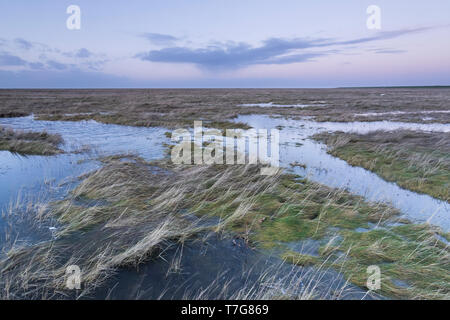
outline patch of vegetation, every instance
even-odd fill
[[[100,123],[143,127],[163,127],[171,129],[188,128],[193,127],[195,121],[205,118],[201,114],[196,112],[190,114],[189,117],[185,117],[182,112],[174,114],[168,117],[164,114],[160,114],[147,119],[140,114],[130,115],[126,113],[94,113],[72,114],[41,114],[36,117],[37,120],[60,121],[73,121],[94,120]],[[250,129],[251,127],[244,123],[228,121],[210,120],[206,120],[201,124],[206,128],[214,128],[222,130],[231,129]]]
[[[12,297],[25,299],[36,298],[60,298],[70,293],[65,292],[65,271],[68,266],[76,264],[83,270],[83,291],[76,293],[84,295],[99,286],[114,273],[115,269],[122,266],[137,265],[153,257],[165,248],[178,241],[182,242],[202,229],[197,222],[187,220],[172,206],[177,203],[176,190],[172,190],[166,172],[157,167],[153,167],[138,158],[131,158],[128,154],[124,160],[119,157],[104,158],[105,167],[82,177],[82,182],[66,199],[52,204],[45,214],[50,218],[56,218],[61,224],[54,236],[55,240],[26,247],[11,249],[0,263],[0,293],[2,297]],[[150,203],[152,199],[161,201],[160,206],[155,206]]]
[[[397,211],[384,205],[367,203],[361,198],[340,190],[331,189],[305,180],[293,175],[280,173],[277,177],[264,178],[256,176],[251,170],[242,168],[232,174],[219,167],[210,168],[200,174],[202,180],[194,178],[193,183],[198,186],[193,194],[187,194],[185,201],[187,210],[201,216],[217,216],[222,221],[219,227],[238,235],[252,245],[264,248],[276,248],[287,262],[303,266],[312,265],[333,267],[343,273],[350,282],[362,287],[366,287],[368,265],[379,264],[383,275],[381,293],[390,297],[405,298],[449,299],[448,276],[450,269],[449,260],[449,247],[435,237],[441,231],[428,225],[407,224],[393,227],[390,223],[398,221]],[[308,239],[316,239],[324,243],[320,250],[321,256],[316,257],[290,250],[285,244]],[[397,279],[409,284],[407,288],[399,287]],[[336,242],[328,241],[336,235],[342,239]],[[420,275],[421,270],[427,270],[426,275]],[[364,228],[368,232],[360,232],[359,228]],[[407,275],[402,273],[409,268]],[[198,169],[190,168],[198,173]]]
[[[354,231],[341,231],[343,240],[338,249],[346,254],[346,259],[341,270],[350,281],[360,286],[366,286],[367,276],[367,268],[372,265],[380,266],[381,273],[381,293],[392,297],[414,299],[450,299],[450,248],[434,237],[435,232],[429,225],[415,225],[411,224],[399,227],[392,227],[384,229],[377,229],[362,233]],[[395,280],[408,284],[407,286],[399,286]]]
[[[289,165],[292,167],[297,167],[301,168],[306,169],[306,165],[302,163],[296,162],[294,162]]]
[[[293,251],[287,251],[282,254],[281,258],[287,262],[290,263],[301,266],[310,266],[318,264],[320,260],[316,257],[309,255],[305,254],[301,254]]]
[[[175,166],[167,160],[147,162],[139,158],[127,155],[123,157],[116,156],[103,159],[104,167],[85,176],[80,184],[67,199],[53,204],[47,215],[59,220],[61,225],[52,244],[42,244],[10,252],[7,259],[0,262],[2,273],[0,283],[20,296],[37,293],[29,291],[30,286],[51,295],[63,289],[62,279],[67,265],[78,264],[83,270],[83,283],[90,288],[96,288],[120,266],[136,265],[154,257],[172,243],[181,242],[204,230],[212,230],[243,239],[250,246],[272,250],[287,262],[300,266],[313,266],[334,268],[343,273],[349,281],[364,288],[367,277],[367,266],[377,264],[382,270],[382,293],[392,297],[425,298],[448,298],[449,249],[434,236],[440,232],[426,225],[409,225],[393,227],[388,223],[397,221],[397,211],[383,205],[364,202],[360,197],[308,181],[298,176],[280,171],[272,176],[260,176],[260,167],[253,165],[194,165]],[[287,243],[314,238],[323,244],[317,257],[294,251],[288,247]],[[408,289],[395,285],[397,279],[408,283]],[[19,274],[26,274],[20,282],[11,282]],[[341,241],[330,241],[337,234]],[[366,228],[368,232],[357,232],[358,228]],[[344,255],[345,259],[333,258]],[[374,223],[379,228],[371,229]]]
[[[0,127],[0,150],[4,150],[25,155],[53,155],[62,153],[63,151],[57,147],[63,142],[63,141],[60,135],[56,134],[50,134],[46,132],[35,132],[15,130],[8,128]]]
[[[351,165],[363,167],[376,173],[385,179],[396,183],[403,188],[421,193],[425,193],[448,202],[450,198],[450,133],[422,133],[404,130],[390,132],[377,132],[365,135],[341,133],[315,135],[316,139],[325,142],[329,147],[329,153],[346,161]]]
[[[232,120],[241,114],[261,114],[281,116],[292,118],[310,117],[316,121],[365,121],[386,120],[410,122],[430,122],[449,123],[450,89],[444,88],[370,88],[354,89],[177,89],[153,89],[77,90],[0,90],[0,117],[12,117],[34,114],[37,119],[78,121],[92,119],[106,123],[139,126],[160,126],[170,128],[192,127],[194,119],[212,123],[210,127],[225,129],[229,127],[238,128]],[[242,104],[265,103],[270,102],[281,105],[306,104],[307,108],[261,107],[243,107]],[[386,110],[402,111],[401,113],[385,114]]]

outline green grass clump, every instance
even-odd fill
[[[341,133],[316,135],[316,139],[321,140],[331,147],[329,152],[355,166],[359,166],[375,172],[388,181],[396,182],[401,187],[414,191],[427,194],[446,201],[450,201],[450,135],[446,133],[419,133],[400,130],[396,132],[380,132],[364,135]]]
[[[295,175],[283,174],[270,179],[270,186],[261,187],[265,178],[245,174],[241,171],[227,175],[220,166],[209,172],[215,178],[207,181],[208,191],[204,194],[202,190],[196,190],[187,202],[189,211],[203,215],[219,216],[223,221],[232,220],[222,225],[225,229],[238,234],[252,244],[267,249],[276,248],[287,262],[303,266],[312,265],[323,265],[332,267],[343,273],[349,281],[364,288],[368,277],[367,267],[371,265],[379,265],[382,272],[382,288],[380,293],[390,297],[405,298],[448,298],[448,277],[450,264],[448,264],[448,248],[434,237],[441,231],[428,225],[408,224],[397,226],[390,226],[390,222],[398,219],[396,210],[383,205],[367,203],[360,198],[343,191],[338,191],[300,179]],[[321,245],[319,257],[297,253],[286,248],[288,243],[311,239],[327,243],[329,238],[337,234],[342,239],[329,245]],[[254,193],[247,190],[251,180],[261,188],[262,192]],[[398,280],[408,283],[407,287],[399,286]],[[368,232],[357,232],[356,228],[366,228]],[[246,211],[240,215],[236,215],[243,207]],[[426,276],[421,275],[422,270],[429,272]],[[189,203],[196,204],[190,208]]]
[[[301,254],[293,251],[285,251],[281,256],[282,259],[287,262],[293,264],[301,266],[310,266],[318,264],[321,261],[317,257],[305,254]]]
[[[346,253],[345,262],[336,264],[348,279],[359,286],[366,287],[367,276],[367,268],[372,265],[380,266],[382,278],[380,293],[392,297],[415,299],[450,299],[450,249],[435,238],[433,228],[426,225],[410,225],[381,229],[375,229],[364,233],[348,230],[340,231],[343,239],[337,250]],[[408,284],[405,288],[396,284],[398,280]]]
[[[312,221],[308,219],[303,219],[293,216],[285,216],[283,217],[279,217],[273,221],[266,223],[256,234],[252,236],[252,240],[258,243],[263,247],[269,248],[276,246],[281,242],[293,242],[311,238],[315,239],[320,238],[324,235],[325,227],[318,221]]]

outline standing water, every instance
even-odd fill
[[[70,122],[56,121],[35,121],[32,116],[26,117],[1,119],[0,124],[15,129],[35,131],[45,131],[52,134],[60,134],[66,143],[60,147],[67,153],[54,156],[23,156],[0,150],[0,212],[8,212],[11,207],[25,207],[31,203],[47,203],[51,201],[64,198],[78,183],[77,177],[89,171],[98,169],[101,165],[97,159],[102,156],[131,153],[136,154],[148,160],[162,158],[164,150],[163,143],[168,140],[164,135],[165,130],[161,128],[144,128],[103,124],[93,121]],[[18,229],[13,236],[30,241],[37,240],[26,228]],[[0,216],[0,229],[4,230],[5,224],[15,222],[6,220],[18,218],[13,216],[7,219]],[[52,234],[48,230],[52,226],[47,227],[47,236]],[[0,248],[4,239],[0,236]]]
[[[346,162],[327,153],[325,145],[310,138],[315,134],[323,132],[335,132],[339,131],[351,133],[358,133],[362,134],[380,130],[390,131],[404,129],[433,132],[450,132],[450,124],[425,124],[382,121],[374,122],[352,122],[346,123],[320,122],[297,120],[289,120],[259,115],[238,116],[235,121],[246,123],[255,128],[268,129],[283,127],[280,133],[280,162],[283,167],[288,167],[290,163],[298,162],[304,164],[306,168],[293,167],[294,172],[322,184],[332,187],[345,189],[352,193],[362,196],[370,201],[387,203],[398,209],[407,217],[419,222],[427,221],[432,224],[439,226],[446,231],[450,230],[450,204],[432,197],[403,189],[396,184],[384,180],[377,175],[363,168],[351,166]]]

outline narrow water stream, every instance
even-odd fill
[[[381,130],[390,131],[400,129],[406,129],[422,131],[445,132],[450,132],[450,124],[420,124],[382,121],[376,122],[360,122],[342,123],[289,120],[258,115],[239,116],[235,121],[247,123],[255,128],[270,129],[282,126],[280,134],[280,161],[282,166],[289,167],[291,163],[297,162],[306,165],[306,169],[298,167],[293,168],[294,172],[315,181],[331,187],[344,188],[352,193],[365,197],[367,200],[387,203],[398,209],[406,216],[416,221],[427,221],[448,231],[450,230],[450,204],[432,197],[403,189],[396,184],[384,180],[377,175],[363,168],[350,166],[346,162],[327,153],[325,145],[311,139],[312,135],[322,132],[334,132],[338,131],[356,133],[366,133]]]

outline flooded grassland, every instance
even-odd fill
[[[55,153],[15,152],[5,147],[0,152],[1,258],[0,296],[4,299],[74,298],[165,299],[365,299],[369,298],[450,299],[450,222],[448,150],[450,89],[396,89],[262,90],[123,90],[1,91],[0,124],[8,136],[17,135],[29,142],[37,138],[57,148]],[[202,120],[206,127],[280,129],[280,169],[272,176],[260,175],[260,165],[175,165],[170,161],[171,130],[182,127],[191,128],[194,120]],[[66,286],[66,268],[76,264],[83,272],[81,290],[68,290]],[[381,271],[381,289],[369,290],[367,269],[377,265]]]

